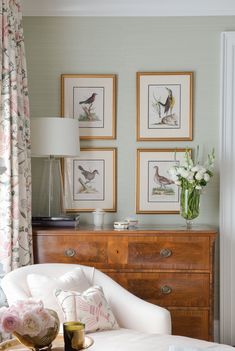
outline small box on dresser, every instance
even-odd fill
[[[75,263],[93,266],[107,274],[132,293],[145,300],[171,310],[173,334],[182,335],[207,340],[213,340],[214,268],[214,246],[216,235],[216,229],[205,227],[197,227],[191,230],[176,227],[171,229],[138,229],[117,231],[112,229],[105,229],[97,230],[86,228],[73,229],[69,228],[33,228],[33,239],[35,263]]]

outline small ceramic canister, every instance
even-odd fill
[[[101,209],[97,208],[94,212],[93,210],[93,218],[94,226],[98,227],[102,227],[104,223],[104,217],[105,213],[103,209]]]

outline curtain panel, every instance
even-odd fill
[[[21,8],[19,0],[0,0],[0,22],[1,34],[0,67],[1,75],[0,90],[0,278],[2,278],[6,273],[19,267],[27,265],[32,263],[32,240],[31,217],[31,171],[30,148],[30,131],[29,108],[28,89],[26,65],[23,33]],[[0,297],[3,295],[0,290]],[[0,305],[4,303],[0,301]]]

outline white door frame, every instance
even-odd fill
[[[235,345],[235,32],[222,32],[221,49],[221,109],[220,113],[221,117],[220,124],[220,342],[232,345]]]

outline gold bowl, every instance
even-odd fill
[[[59,330],[60,322],[57,314],[54,310],[46,309],[55,319],[55,324],[53,328],[51,327],[45,330],[45,332],[39,333],[44,336],[40,336],[38,335],[33,337],[32,337],[28,335],[22,335],[16,332],[12,334],[17,338],[20,343],[31,349],[35,351],[50,350],[52,345],[52,341],[55,339],[58,334]]]

